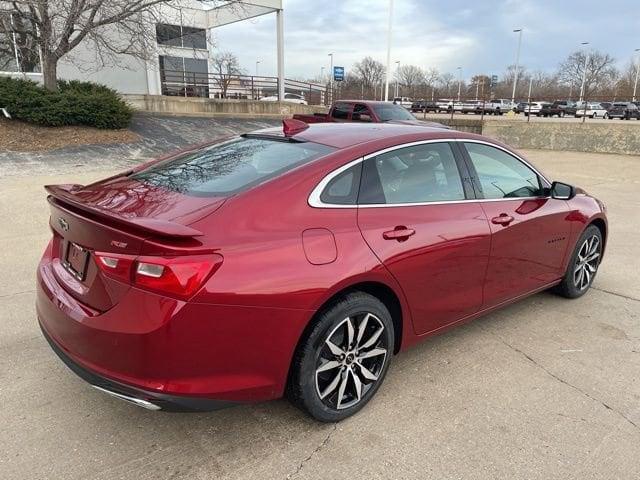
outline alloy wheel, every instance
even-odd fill
[[[578,252],[574,268],[573,278],[575,287],[580,291],[584,290],[589,287],[597,270],[599,263],[601,251],[600,239],[597,235],[592,235],[583,242]]]
[[[352,407],[360,402],[366,394],[378,381],[383,370],[387,359],[388,347],[384,333],[385,328],[383,322],[372,313],[361,313],[344,319],[329,333],[321,346],[315,369],[315,381],[316,391],[323,404],[333,409],[339,410]]]

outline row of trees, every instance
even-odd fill
[[[586,71],[584,97],[595,99],[631,99],[636,73],[637,65],[630,63],[624,70],[618,70],[615,66],[615,60],[611,55],[597,51],[591,52],[587,59],[585,52],[577,51],[570,54],[558,67],[556,71],[551,73],[540,71],[530,72],[524,66],[519,67],[516,94],[516,99],[527,99],[530,82],[532,87],[532,97],[540,99],[577,98],[580,94],[586,60]],[[516,73],[515,65],[509,66],[496,84],[492,85],[490,76],[485,74],[474,75],[469,81],[461,80],[451,72],[441,72],[435,68],[423,69],[414,65],[402,65],[393,73],[389,96],[394,96],[397,82],[399,95],[419,99],[456,98],[459,90],[462,98],[508,98],[512,96],[514,78]],[[339,87],[341,96],[358,98],[379,99],[384,97],[385,65],[371,57],[366,57],[356,64]]]

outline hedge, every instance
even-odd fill
[[[13,118],[46,126],[83,125],[104,129],[116,129],[125,128],[129,125],[133,110],[118,96],[117,92],[105,86],[89,82],[71,81],[58,81],[58,91],[49,91],[33,81],[8,77],[0,77],[0,107],[6,108]]]

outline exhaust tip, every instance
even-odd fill
[[[157,405],[146,400],[141,399],[133,397],[112,391],[96,385],[90,385],[94,388],[102,392],[119,399],[135,405],[145,409],[154,411],[161,410],[161,407]]]

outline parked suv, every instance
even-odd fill
[[[577,110],[577,106],[575,102],[569,101],[555,101],[552,103],[543,105],[540,111],[540,114],[545,117],[552,117],[557,115],[559,117],[570,116],[574,116]]]
[[[640,110],[637,105],[631,102],[615,102],[609,109],[607,113],[609,119],[618,118],[628,120],[632,118],[640,119]]]
[[[411,112],[437,112],[439,109],[435,101],[420,100],[412,103],[411,108],[410,107]]]

